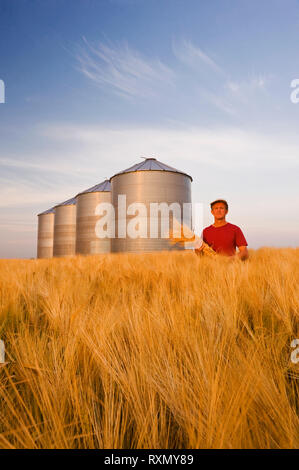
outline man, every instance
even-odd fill
[[[211,208],[211,212],[214,217],[214,224],[204,229],[202,235],[203,241],[209,245],[217,253],[228,256],[237,257],[242,260],[246,260],[249,256],[247,248],[248,244],[240,228],[237,226],[226,221],[226,215],[228,212],[228,204],[225,200],[217,199],[210,204]],[[195,247],[195,253],[199,255],[203,248],[203,244],[200,248]],[[239,251],[236,255],[236,247],[238,247]]]

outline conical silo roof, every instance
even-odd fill
[[[51,213],[55,213],[55,206],[43,212],[38,214],[38,216],[43,215],[49,214]]]
[[[72,205],[76,204],[76,197],[74,197],[72,198],[67,200],[63,202],[56,205],[55,208],[59,206],[63,206]]]
[[[56,205],[49,209],[43,212],[38,214],[38,216],[43,215],[49,214],[51,213],[55,213],[55,208],[59,206],[65,205],[69,205],[76,204],[76,197],[75,197],[60,203],[56,204]]]
[[[113,175],[111,179],[110,180],[115,176],[125,173],[133,172],[138,171],[161,171],[174,172],[186,175],[187,176],[193,181],[192,177],[186,173],[179,170],[175,168],[165,164],[159,161],[155,158],[146,158],[145,160],[130,167],[124,170]]]
[[[106,180],[96,185],[77,194],[77,196],[78,196],[82,194],[96,192],[107,192],[111,191],[111,185],[109,180]]]

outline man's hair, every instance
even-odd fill
[[[211,209],[212,209],[215,204],[218,203],[223,203],[228,211],[228,204],[226,200],[220,199],[218,199],[210,203]]]

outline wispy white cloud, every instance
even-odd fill
[[[237,116],[241,110],[240,105],[249,104],[254,101],[254,97],[257,92],[265,90],[269,78],[259,74],[242,80],[231,77],[229,72],[209,54],[189,39],[172,40],[172,54],[169,58],[171,66],[163,62],[158,58],[149,58],[129,46],[127,42],[112,44],[108,41],[92,44],[83,36],[83,43],[78,47],[75,55],[79,71],[95,83],[104,89],[108,89],[125,98],[143,99],[156,97],[162,102],[166,99],[173,100],[175,96],[183,96],[194,103],[203,104],[208,107],[213,107],[230,116]]]
[[[136,156],[147,156],[164,155],[180,166],[188,161],[207,163],[213,167],[220,169],[253,168],[258,164],[260,168],[268,168],[269,164],[274,168],[298,167],[298,141],[287,135],[271,136],[271,139],[261,133],[250,130],[243,130],[236,127],[220,127],[212,129],[194,126],[175,128],[176,127],[162,128],[134,126],[121,126],[112,128],[103,126],[79,126],[68,124],[60,124],[42,127],[41,131],[45,136],[65,142],[66,146],[73,145],[75,150],[76,146],[83,143],[88,153],[91,166],[100,155],[109,155],[109,161],[114,163],[115,172],[119,171],[118,164],[129,166],[132,159],[136,161]],[[109,168],[113,169],[113,163]]]
[[[252,131],[246,131],[235,128],[225,128],[211,129],[196,127],[165,128],[143,127],[127,127],[79,126],[63,123],[55,125],[47,125],[40,129],[41,134],[50,141],[60,141],[59,155],[53,155],[54,167],[52,168],[47,164],[36,164],[34,154],[24,162],[16,159],[0,159],[2,169],[0,191],[0,207],[21,207],[30,204],[36,207],[35,211],[45,210],[51,205],[64,200],[133,164],[141,157],[155,156],[175,167],[181,168],[199,178],[198,165],[204,165],[212,173],[226,171],[238,172],[246,170],[255,172],[257,167],[262,171],[270,168],[277,171],[298,168],[298,143],[287,136],[272,136],[271,139]],[[57,166],[63,147],[72,154],[72,159],[63,161]],[[5,176],[4,171],[7,167],[15,171]],[[78,151],[84,145],[84,158],[82,158],[82,150]]]
[[[224,70],[208,55],[199,47],[195,45],[189,40],[185,39],[179,41],[173,41],[172,49],[175,56],[182,62],[192,67],[196,68],[203,65],[207,66],[219,74],[225,75]]]
[[[14,186],[11,185],[11,181],[7,180],[5,181],[1,181],[0,194],[0,208],[14,207],[19,209],[20,213],[22,213],[22,208],[29,205],[33,206],[33,215],[47,209],[51,206],[72,197],[75,188],[70,185],[53,187],[54,186],[48,188],[43,186],[42,182],[39,184],[33,184],[28,181],[21,181],[16,178],[15,177]]]
[[[200,93],[201,95],[208,103],[229,115],[233,116],[237,114],[236,108],[230,101],[230,97],[224,97],[220,94],[213,92],[210,91],[206,89],[201,89]]]
[[[257,75],[247,79],[243,80],[238,80],[240,81],[230,79],[225,82],[224,86],[226,90],[232,99],[236,99],[242,102],[246,102],[254,96],[258,92],[265,92],[266,87],[270,80],[270,76]]]
[[[260,89],[264,89],[267,81],[266,77],[258,76],[246,81],[241,81],[237,82],[237,81],[228,80],[226,83],[226,87],[233,93],[237,93],[237,94],[244,89],[253,89],[251,90]]]
[[[83,36],[84,44],[79,47],[76,56],[79,66],[79,70],[87,77],[100,86],[105,87],[109,87],[112,91],[125,97],[136,97],[147,98],[155,95],[159,87],[164,84],[171,85],[174,78],[174,74],[170,67],[166,65],[158,58],[146,58],[137,51],[133,49],[125,42],[117,45],[107,44],[100,42],[97,44],[92,44]]]
[[[207,103],[230,115],[239,115],[239,105],[247,103],[248,105],[257,93],[266,90],[266,86],[270,80],[270,76],[259,74],[240,80],[231,77],[230,71],[221,66],[209,55],[198,46],[186,39],[178,41],[173,41],[173,52],[176,58],[186,66],[185,73],[185,78],[188,74],[188,69],[192,69],[193,84],[193,88],[197,88],[200,90],[199,95],[203,97]]]
[[[0,156],[0,169],[9,168],[22,171],[31,172],[31,176],[35,173],[52,174],[57,174],[71,176],[75,177],[89,172],[86,168],[82,168],[81,164],[85,158],[85,155],[81,155],[81,161],[77,165],[69,163],[71,159],[68,159],[66,154],[64,160],[57,154],[51,154],[47,153],[41,156],[44,156],[44,162],[38,162],[35,155],[22,155],[22,159],[19,159],[17,155],[9,155],[4,158]],[[80,152],[76,157],[80,158]]]

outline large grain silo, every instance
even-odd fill
[[[53,255],[54,226],[54,217],[55,211],[54,207],[39,214],[38,215],[38,227],[37,250],[37,258],[51,258]]]
[[[101,238],[96,235],[96,225],[100,218],[99,211],[99,204],[106,203],[111,204],[111,194],[110,190],[111,186],[109,180],[106,180],[101,183],[94,186],[82,192],[77,195],[76,224],[76,254],[93,254],[106,253],[111,251],[111,238]]]
[[[64,202],[55,206],[54,233],[53,256],[57,257],[66,256],[71,256],[75,254],[76,232],[76,198],[72,198]]]
[[[159,211],[156,220],[159,230],[154,239],[150,229],[153,219],[150,208],[150,203],[169,205],[173,203],[178,203],[182,212],[183,204],[187,203],[191,204],[191,186],[192,178],[187,174],[174,168],[164,164],[153,158],[146,158],[143,162],[136,164],[125,170],[116,174],[110,179],[111,183],[111,189],[112,203],[115,209],[115,218],[116,236],[112,241],[112,252],[146,252],[177,249],[184,249],[184,247],[170,244],[168,239],[164,238],[161,228],[161,224],[166,217]],[[129,210],[132,215],[125,214],[124,203],[128,209],[131,203],[142,203],[146,208],[146,213],[144,216],[144,207],[141,208],[143,213],[140,219],[146,231],[145,237],[132,238],[128,235],[125,225],[124,217],[126,216],[127,226],[134,217],[133,211]],[[183,222],[181,218],[178,222]],[[172,215],[170,212],[170,220]]]

